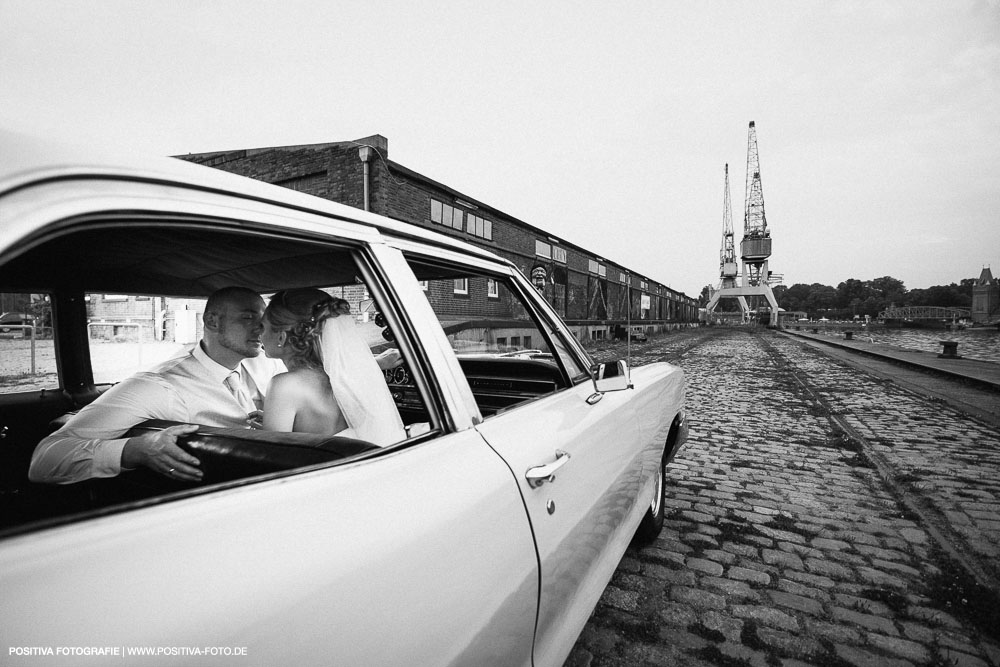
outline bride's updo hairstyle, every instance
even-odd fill
[[[347,301],[332,296],[318,289],[312,288],[299,288],[279,291],[272,296],[263,316],[275,329],[286,332],[286,340],[284,344],[292,353],[290,361],[316,368],[323,369],[323,364],[319,343],[319,336],[322,330],[321,325],[326,319],[343,315],[350,315],[350,306]]]

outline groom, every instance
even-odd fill
[[[205,305],[203,338],[189,354],[164,362],[151,371],[140,372],[111,388],[68,420],[64,426],[40,442],[35,448],[28,474],[30,481],[64,484],[112,476],[143,466],[175,480],[198,482],[202,477],[198,459],[182,450],[177,444],[177,438],[196,432],[199,425],[246,428],[259,414],[255,412],[273,375],[284,370],[280,362],[261,356],[262,317],[266,305],[258,293],[242,287],[225,287],[211,294]],[[149,419],[188,422],[156,432],[129,438],[122,436],[134,426]]]

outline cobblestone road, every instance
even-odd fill
[[[622,665],[815,665],[837,667],[956,665],[962,667],[1000,667],[1000,603],[995,585],[1000,554],[1000,433],[942,405],[837,362],[772,331],[709,330],[661,337],[633,349],[633,364],[671,358],[687,373],[691,435],[671,467],[666,498],[667,522],[657,542],[645,548],[629,550],[567,662],[567,667]]]

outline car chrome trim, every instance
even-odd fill
[[[571,457],[569,453],[558,449],[555,452],[556,460],[550,463],[532,467],[527,469],[525,473],[525,477],[532,488],[537,488],[541,486],[546,482],[555,482],[555,472],[567,463]]]
[[[653,515],[657,514],[664,499],[664,493],[665,477],[663,469],[664,465],[661,460],[656,477],[656,485],[655,494],[650,506],[650,510]]]

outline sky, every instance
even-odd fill
[[[772,237],[770,268],[787,285],[894,276],[912,290],[978,276],[985,265],[1000,277],[1000,0],[694,1],[451,2],[292,0],[0,0],[0,127],[72,142],[112,144],[147,156],[340,141],[380,134],[388,138],[390,159],[486,204],[694,297],[718,280],[727,162],[737,245],[742,235],[749,121],[755,121],[767,225]]]

